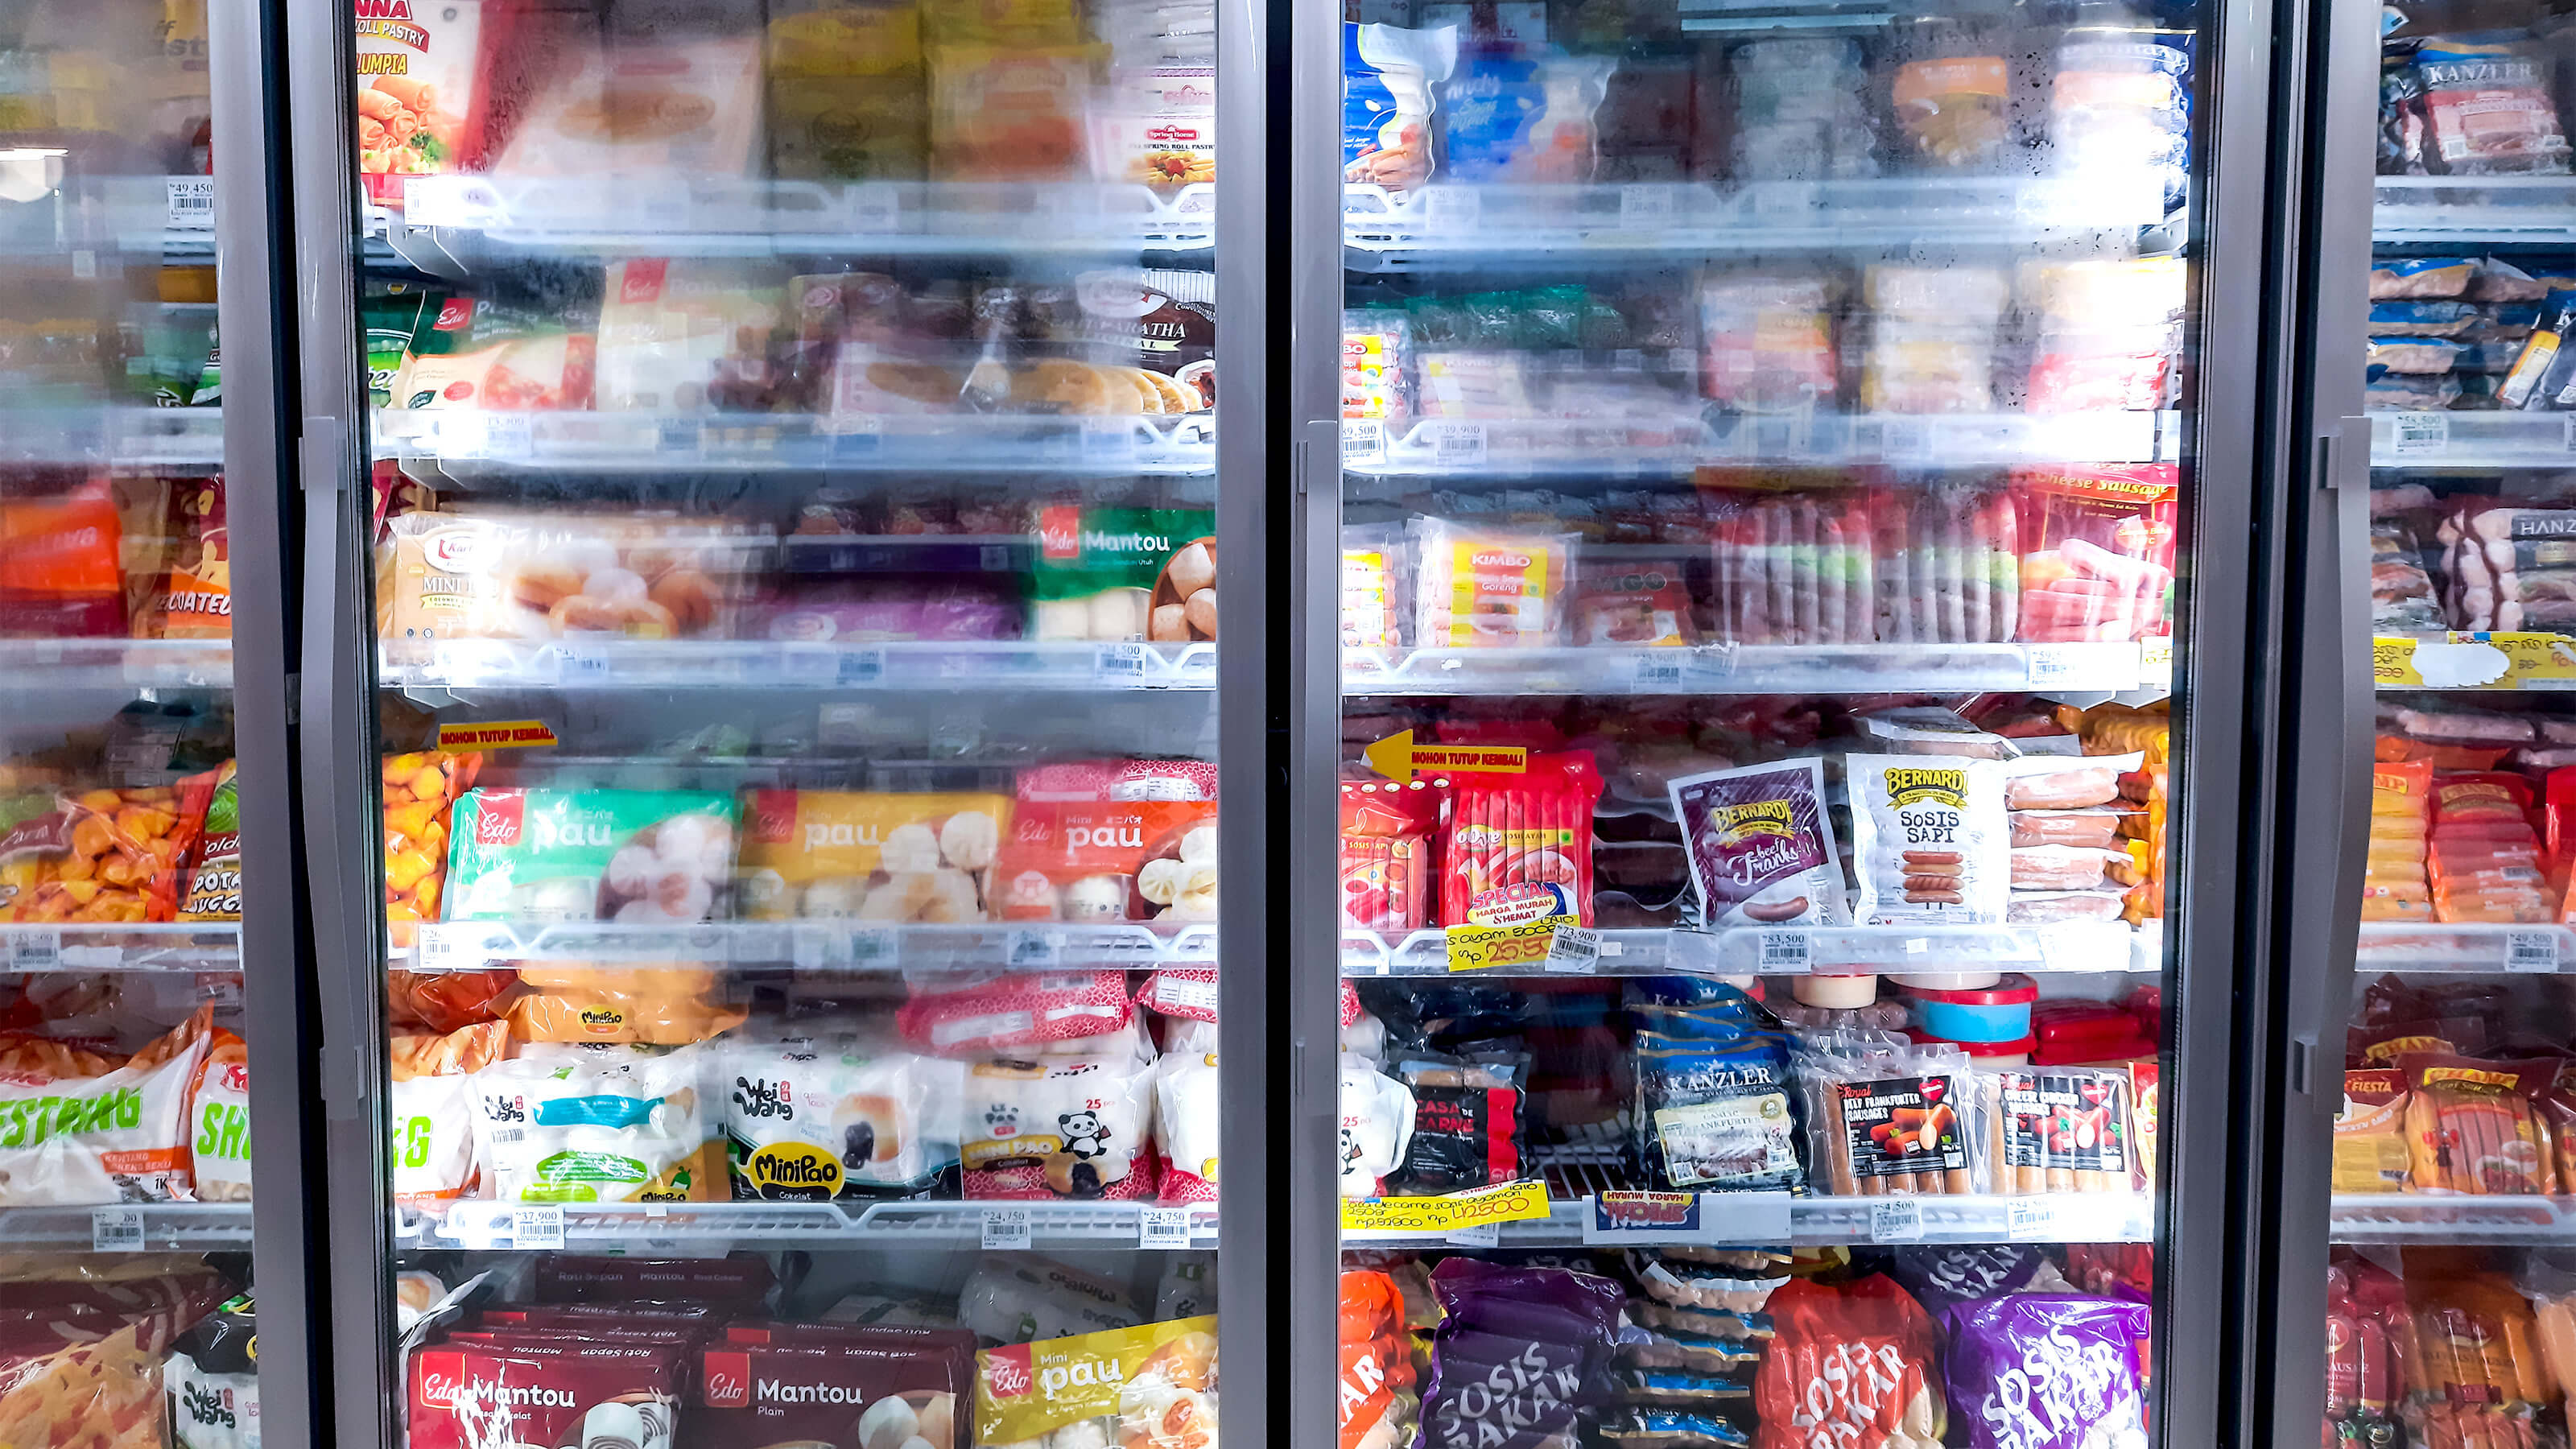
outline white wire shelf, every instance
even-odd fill
[[[0,972],[97,971],[237,972],[241,969],[240,924],[225,922],[133,924],[40,924],[0,923]]]
[[[518,1249],[523,1241],[590,1252],[610,1248],[633,1253],[684,1252],[720,1245],[946,1251],[979,1247],[987,1239],[989,1220],[1025,1221],[1026,1246],[1043,1250],[1215,1247],[1219,1236],[1215,1204],[1165,1210],[1139,1203],[1010,1202],[906,1199],[900,1201],[808,1203],[747,1202],[589,1205],[553,1205],[466,1201],[412,1217],[420,1246],[487,1251]]]
[[[732,967],[768,966],[850,970],[920,968],[1039,970],[1147,968],[1164,965],[1214,966],[1217,928],[1213,921],[1116,923],[1004,922],[975,925],[872,925],[851,921],[789,922],[736,921],[665,927],[612,923],[451,921],[421,924],[406,966],[422,971],[499,969],[525,962],[574,961],[588,964],[654,966],[677,962]]]
[[[2391,244],[2576,244],[2576,177],[2503,177],[2379,176],[2374,181],[2373,241]]]
[[[1840,467],[1867,465],[1951,469],[2054,463],[2132,463],[2179,460],[2183,453],[2181,414],[2174,411],[1881,415],[1813,411],[1770,414],[1701,413],[1693,399],[1662,394],[1641,401],[1631,413],[1569,418],[1422,419],[1392,430],[1374,421],[1343,423],[1343,464],[1347,473],[1391,477],[1575,476],[1637,477],[1683,475],[1704,467],[1751,466]]]
[[[2142,929],[2115,921],[2019,926],[1738,927],[1715,931],[1668,929],[1601,930],[1601,957],[1588,965],[1533,963],[1525,968],[1452,967],[1448,931],[1437,927],[1396,935],[1345,928],[1341,937],[1341,967],[1344,977],[1471,975],[1484,978],[1562,974],[1630,975],[1689,974],[1717,976],[1943,972],[1973,968],[2052,973],[2157,972],[2163,968],[2160,922]]]
[[[0,675],[17,687],[45,690],[164,688],[231,688],[233,671],[232,647],[230,639],[178,640],[73,637],[69,638],[0,639]]]
[[[791,643],[757,640],[670,641],[585,634],[547,643],[510,640],[437,640],[427,662],[386,661],[380,666],[379,683],[401,689],[522,688],[552,690],[695,688],[861,691],[1207,691],[1215,685],[1215,644],[1174,645],[1067,641],[847,643]]]
[[[1381,650],[1343,650],[1343,688],[1345,696],[1584,695],[1716,695],[1770,693],[2016,691],[2118,693],[2166,683],[2170,673],[2152,679],[2142,665],[2142,646],[2135,641],[2055,644],[1861,644],[1801,646],[1724,644],[1654,647],[1590,646],[1520,648]],[[1676,545],[1673,552],[1704,551],[1705,546]]]
[[[457,476],[512,470],[655,472],[836,470],[965,473],[1192,476],[1213,475],[1215,454],[1213,415],[1186,416],[1166,422],[1138,417],[955,413],[905,416],[767,413],[527,412],[437,408],[379,410],[372,416],[376,455],[435,462]]]

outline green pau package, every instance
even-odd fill
[[[726,915],[738,820],[735,798],[727,792],[540,789],[476,789],[457,802],[451,828],[447,918],[688,923]]]
[[[1041,640],[1144,640],[1167,643],[1205,642],[1216,639],[1216,562],[1211,509],[1084,508],[1062,504],[1041,510],[1040,553],[1032,580],[1032,637]]]

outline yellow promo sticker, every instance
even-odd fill
[[[2453,631],[2437,637],[2378,636],[2373,639],[2373,673],[2376,686],[2438,689],[2560,687],[2576,682],[2576,637],[2552,633],[2513,631]]]
[[[2379,636],[2372,639],[2374,684],[2381,688],[2422,685],[2423,681],[2413,668],[2412,660],[2417,641],[2411,638]]]
[[[1543,1181],[1524,1180],[1444,1196],[1343,1200],[1342,1227],[1345,1232],[1370,1234],[1414,1232],[1443,1234],[1467,1228],[1549,1218],[1554,1210]]]
[[[1538,968],[1548,959],[1558,927],[1578,925],[1577,917],[1559,914],[1516,924],[1489,926],[1454,926],[1446,930],[1447,969],[1453,973],[1505,968]]]
[[[1413,731],[1408,729],[1370,744],[1363,752],[1365,761],[1381,776],[1407,784],[1418,774],[1498,773],[1517,774],[1527,773],[1529,750],[1522,747],[1416,745]]]
[[[560,740],[550,726],[538,719],[502,722],[442,724],[439,728],[438,748],[450,751],[551,746],[557,745]]]

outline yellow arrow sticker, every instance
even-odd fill
[[[559,744],[559,739],[548,725],[538,719],[502,722],[442,724],[439,728],[439,748],[446,750],[468,750],[551,746]]]
[[[1417,773],[1451,774],[1464,773],[1526,774],[1529,750],[1521,747],[1415,745],[1413,730],[1404,730],[1368,746],[1363,752],[1366,762],[1383,777],[1409,783]]]
[[[1463,1228],[1548,1218],[1553,1210],[1543,1181],[1521,1181],[1445,1196],[1342,1201],[1342,1225],[1344,1232],[1377,1234],[1406,1232],[1447,1233]]]

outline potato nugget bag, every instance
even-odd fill
[[[118,1066],[94,1055],[30,1038],[12,1038],[0,1047],[0,1206],[96,1204],[187,1200],[191,1193],[188,1109],[192,1088],[212,1043],[211,1008],[201,1007],[187,1021]]]
[[[474,781],[484,758],[478,753],[452,753],[434,750],[387,755],[382,762],[385,866],[385,911],[390,945],[399,950],[414,944],[418,922],[440,920],[449,854],[449,832],[454,802]]]
[[[178,790],[168,787],[121,790],[103,789],[64,793],[14,823],[0,827],[0,920],[24,923],[133,923],[172,920],[185,845]]]
[[[237,921],[241,919],[241,857],[236,766],[229,760],[218,769],[183,779],[178,786],[184,830],[189,840],[185,886],[178,900],[175,917],[179,921]]]

